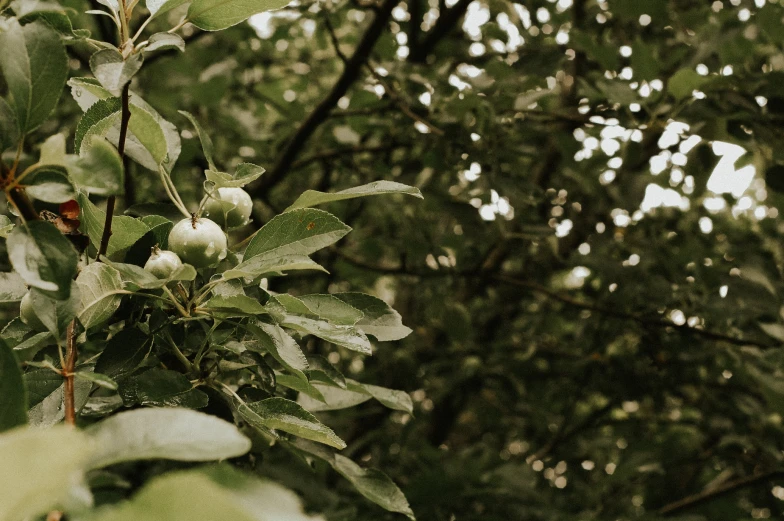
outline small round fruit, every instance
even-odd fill
[[[214,221],[204,218],[186,218],[176,224],[170,232],[168,239],[168,246],[182,261],[198,268],[202,268],[215,265],[227,256],[227,240],[223,230]]]
[[[27,292],[23,297],[20,304],[20,317],[22,321],[32,329],[36,331],[45,331],[47,328],[36,314],[33,306],[31,293]]]
[[[174,252],[167,250],[160,250],[158,247],[154,248],[150,257],[143,268],[160,279],[165,279],[169,277],[179,268],[183,265],[181,260]]]
[[[204,206],[205,214],[219,224],[224,224],[229,228],[235,228],[246,225],[249,221],[253,206],[252,200],[249,194],[241,188],[233,187],[223,187],[217,189],[217,193],[213,192]]]

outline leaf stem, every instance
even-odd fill
[[[190,372],[193,370],[193,366],[186,356],[182,352],[177,346],[170,333],[166,328],[163,332],[163,334],[170,346],[176,358],[181,362],[188,372]]]
[[[170,35],[174,33],[180,29],[186,24],[188,23],[188,19],[189,18],[185,17],[176,25],[167,31]]]
[[[169,198],[183,215],[187,218],[193,217],[188,211],[180,197],[169,175],[163,167],[159,167],[159,172],[163,186]]]
[[[132,41],[135,42],[141,35],[144,30],[147,26],[152,20],[154,16],[150,16],[145,20],[139,28],[135,35],[133,36]]]

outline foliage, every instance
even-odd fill
[[[0,217],[7,255],[0,291],[9,318],[1,348],[0,461],[24,447],[33,455],[0,470],[0,486],[30,500],[0,506],[0,520],[58,509],[86,518],[135,519],[154,509],[165,518],[308,519],[291,490],[324,519],[397,519],[401,512],[432,520],[682,519],[719,521],[784,516],[781,344],[784,340],[784,257],[781,246],[784,5],[778,0],[639,0],[328,2],[236,2],[149,0],[128,16],[116,1],[63,0],[60,4],[14,0],[0,23],[0,142],[5,180],[12,169],[43,222],[32,221],[13,181],[6,181],[10,218]],[[218,266],[195,269],[187,264],[163,280],[142,269],[155,245],[165,250],[172,226],[211,200],[219,188],[244,188],[255,201],[250,224],[227,231],[229,250]],[[184,410],[186,422],[212,425],[225,436],[183,443],[138,447],[152,421],[133,421],[133,415]],[[29,287],[44,327],[34,330],[11,316]],[[64,420],[63,400],[72,395],[78,432],[25,430],[20,423],[51,426]],[[130,456],[98,455],[89,440],[103,436]],[[133,45],[116,45],[116,34],[135,35],[150,16]],[[113,233],[97,263],[108,212]],[[40,447],[55,447],[68,458],[38,457]],[[130,115],[124,151],[119,143],[124,112]],[[237,454],[227,465],[200,463]],[[49,482],[24,480],[45,471]],[[116,462],[105,468],[91,468],[90,461]],[[68,352],[79,354],[68,373]],[[187,489],[193,502],[176,499]]]
[[[323,357],[309,360],[299,343],[310,336],[367,355],[373,354],[368,334],[384,340],[389,326],[408,334],[398,314],[376,297],[354,293],[293,295],[270,290],[267,281],[295,270],[324,270],[309,256],[339,240],[352,230],[332,214],[309,206],[348,198],[393,194],[421,195],[418,189],[398,183],[367,184],[340,194],[305,193],[294,207],[229,247],[227,231],[247,227],[253,201],[242,188],[263,174],[264,168],[244,162],[231,175],[217,168],[209,135],[194,116],[184,113],[199,133],[207,162],[201,202],[186,204],[171,176],[182,147],[178,130],[129,86],[150,52],[171,48],[184,52],[184,42],[176,32],[187,23],[206,30],[221,30],[286,3],[200,0],[148,2],[145,19],[132,35],[131,28],[139,23],[137,2],[103,1],[105,9],[86,13],[110,17],[117,30],[118,44],[90,38],[88,30],[72,30],[71,11],[57,4],[15,0],[0,21],[1,66],[7,92],[2,102],[2,148],[10,153],[2,169],[2,184],[17,222],[4,218],[5,251],[12,270],[3,276],[4,301],[20,301],[20,317],[7,323],[0,341],[1,429],[0,520],[15,521],[64,509],[69,519],[309,519],[293,492],[226,467],[208,467],[172,474],[179,467],[147,464],[148,472],[128,463],[154,461],[199,462],[233,459],[238,466],[254,468],[257,459],[278,448],[307,461],[324,460],[378,506],[415,518],[404,495],[383,472],[363,468],[333,451],[346,448],[347,443],[296,400],[298,392],[327,404],[315,383],[366,395],[390,407],[412,409],[406,393],[352,381],[352,391],[339,370]],[[141,216],[115,215],[116,199],[133,181],[128,169],[130,159],[159,178],[170,206]],[[30,159],[27,150],[59,102],[66,82],[83,114],[73,128],[73,154],[68,154],[63,132],[39,142],[39,160]],[[180,23],[141,42],[144,27],[160,14],[178,7],[187,9]],[[67,46],[94,50],[87,61],[94,77],[69,77]],[[298,437],[327,447],[297,446]],[[95,203],[107,195],[105,211]],[[63,421],[79,431],[55,425]]]

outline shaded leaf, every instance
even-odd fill
[[[2,432],[27,423],[27,394],[19,361],[13,351],[4,341],[0,338],[0,397],[0,432]]]
[[[43,221],[34,221],[14,228],[7,240],[8,255],[13,267],[28,285],[40,290],[50,297],[60,300],[69,298],[72,279],[76,275],[78,255],[68,239],[58,231],[53,224]]]

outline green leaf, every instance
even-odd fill
[[[296,377],[283,373],[279,373],[275,375],[277,384],[305,394],[311,398],[326,403],[325,399],[319,390],[308,382]]]
[[[68,59],[63,45],[58,34],[42,21],[36,21],[23,27],[13,19],[9,19],[4,31],[0,33],[0,63],[9,92],[9,103],[16,117],[17,126],[21,134],[26,134],[38,127],[50,114],[59,100],[68,72]]]
[[[116,253],[127,249],[134,244],[149,231],[149,227],[140,220],[130,217],[121,215],[112,217],[112,232],[107,251],[107,255],[111,256]],[[95,248],[99,248],[106,217],[105,212],[96,207],[84,193],[79,193],[77,197],[81,210],[82,228],[86,232]]]
[[[322,516],[312,517],[305,514],[297,495],[277,484],[244,476],[240,472],[227,467],[212,470],[207,474],[193,471],[172,473],[151,480],[131,499],[103,509],[89,517],[86,521],[132,521],[158,519],[170,521],[191,521],[195,520],[216,521],[321,521]]]
[[[19,140],[19,135],[18,125],[16,119],[16,114],[12,108],[4,98],[0,98],[0,153],[16,145]]]
[[[287,255],[279,257],[269,257],[260,255],[252,258],[239,264],[232,269],[226,270],[222,275],[225,280],[238,279],[236,278],[253,279],[268,274],[283,273],[287,271],[304,270],[314,270],[328,273],[326,269],[305,255]]]
[[[280,257],[290,255],[307,255],[333,244],[350,232],[351,228],[329,213],[321,210],[311,209],[297,209],[276,216],[264,225],[253,237],[249,243],[244,256],[244,261],[263,254],[265,258]]]
[[[26,25],[37,20],[40,20],[56,31],[67,44],[71,44],[89,37],[91,31],[83,29],[74,29],[71,21],[66,12],[51,7],[57,4],[45,4],[44,9],[30,12],[23,15],[17,13],[20,24]]]
[[[245,295],[234,295],[226,297],[220,296],[214,296],[207,301],[203,306],[208,310],[217,311],[221,313],[231,312],[237,312],[241,315],[249,315],[253,316],[261,314],[267,314],[267,310],[257,300]]]
[[[344,375],[337,369],[325,358],[319,355],[313,355],[308,357],[309,368],[308,375],[311,381],[318,381],[344,389],[348,388]]]
[[[145,406],[162,407],[177,407],[200,408],[207,406],[208,398],[203,392],[193,388],[188,379],[180,372],[158,368],[153,368],[140,374],[127,379],[122,382],[119,390],[124,402],[128,406],[138,403]]]
[[[75,376],[82,379],[97,385],[100,387],[111,390],[117,390],[118,384],[111,378],[103,374],[86,371],[75,371]]]
[[[319,515],[312,517],[304,513],[302,503],[298,495],[278,484],[267,480],[262,481],[252,475],[247,475],[229,464],[224,463],[199,470],[206,475],[215,483],[219,484],[236,497],[235,504],[241,505],[259,521],[324,521],[324,517]]]
[[[338,388],[317,383],[312,384],[321,393],[325,400],[314,401],[305,396],[300,395],[298,400],[307,410],[315,412],[344,409],[363,403],[372,398],[388,408],[413,414],[413,404],[410,396],[406,392],[357,382],[353,380],[347,379],[345,389]]]
[[[213,160],[214,146],[210,137],[201,126],[197,119],[191,114],[189,112],[180,110],[179,113],[187,118],[191,122],[198,134],[202,147],[205,158],[207,160],[210,170],[216,171],[217,169]]]
[[[149,353],[152,345],[152,337],[135,328],[121,330],[110,339],[96,362],[95,370],[116,380],[122,379],[135,371]]]
[[[149,39],[149,44],[144,48],[144,52],[167,49],[177,49],[183,53],[185,50],[185,42],[181,36],[164,32],[153,34]]]
[[[413,520],[415,517],[404,494],[386,474],[376,469],[364,469],[349,459],[339,454],[334,454],[334,460],[331,464],[336,471],[353,484],[356,489],[369,500],[389,511],[403,514]]]
[[[85,431],[96,446],[89,462],[90,468],[99,468],[119,462],[152,459],[167,459],[181,461],[199,461],[218,460],[240,456],[250,449],[251,443],[234,425],[216,417],[187,409],[171,408],[155,408],[151,409],[138,409],[114,415],[92,426]]]
[[[667,90],[675,99],[680,100],[691,97],[693,91],[698,89],[710,80],[706,77],[700,76],[697,72],[690,68],[681,68],[671,76],[667,84]]]
[[[22,372],[19,362],[14,351],[0,338],[0,397],[0,432],[2,432],[27,423],[27,394]]]
[[[90,67],[93,73],[100,83],[105,88],[115,96],[120,96],[122,89],[141,68],[143,61],[143,53],[132,54],[126,58],[116,50],[112,49],[103,49],[93,54],[90,59]]]
[[[311,295],[304,295],[298,298],[315,315],[323,319],[338,325],[344,325],[353,326],[364,317],[364,313],[358,309],[333,295],[327,294],[313,294]]]
[[[29,417],[29,423],[33,426],[41,428],[49,428],[63,421],[64,417],[64,389],[62,377],[48,369],[43,369],[48,375],[37,375],[38,378],[50,378],[43,381],[44,386],[59,383],[57,387],[34,405],[32,405],[33,387],[27,378],[25,379],[28,384],[28,390],[31,396],[31,407],[28,413]],[[74,380],[74,393],[75,411],[78,413],[87,401],[93,387],[92,383],[82,379]],[[82,366],[80,370],[85,371],[92,370],[91,366]],[[42,392],[41,388],[36,392]]]
[[[758,323],[759,327],[769,336],[784,343],[784,325],[775,323]]]
[[[175,126],[161,117],[155,110],[131,90],[130,99],[130,109],[131,115],[126,143],[126,154],[144,167],[157,172],[161,165],[170,172],[182,148],[179,133]],[[112,94],[93,78],[71,78],[68,83],[71,87],[72,95],[82,109],[86,112],[98,101],[111,98]],[[106,137],[113,145],[118,146],[120,120],[118,116],[113,124],[106,132]]]
[[[287,445],[325,461],[336,471],[349,481],[363,496],[385,509],[389,511],[403,514],[414,520],[414,515],[405,496],[393,481],[384,473],[375,469],[364,469],[348,458],[317,445],[298,440]]]
[[[249,163],[240,163],[237,167],[233,176],[227,173],[214,170],[209,170],[205,171],[205,175],[208,181],[213,182],[216,188],[225,187],[242,187],[259,178],[265,172],[265,168]]]
[[[7,240],[8,255],[13,267],[29,286],[39,289],[50,297],[60,300],[66,300],[70,294],[72,280],[76,274],[77,269],[78,255],[68,239],[58,231],[53,224],[43,221],[33,221],[17,227],[12,231]]]
[[[88,330],[107,321],[120,306],[123,288],[120,273],[115,269],[103,263],[95,262],[83,268],[76,280],[80,289],[81,303],[78,317],[84,328]]]
[[[315,412],[338,410],[350,408],[363,403],[371,399],[370,394],[363,389],[353,385],[346,389],[337,388],[330,385],[325,385],[320,383],[312,382],[312,386],[320,392],[324,400],[315,400],[307,395],[300,394],[297,401],[305,408],[310,411]]]
[[[119,271],[124,281],[136,287],[136,289],[157,289],[162,287],[173,281],[190,281],[195,279],[197,274],[196,270],[190,265],[184,265],[172,273],[168,279],[159,279],[141,267],[132,264],[118,263],[111,262],[106,259],[101,259]]]
[[[209,31],[221,30],[232,26],[244,21],[254,14],[281,8],[287,5],[292,0],[194,0],[189,7],[187,15],[189,21],[201,29]]]
[[[29,403],[29,408],[33,408],[42,402],[63,384],[63,377],[60,375],[48,369],[36,369],[24,373],[24,379],[25,385],[28,391]]]
[[[328,322],[295,315],[286,315],[280,324],[286,327],[295,330],[303,334],[310,334],[327,341],[345,348],[365,354],[372,354],[370,342],[364,333],[355,327],[332,324]]]
[[[129,249],[125,257],[125,262],[142,266],[146,263],[150,256],[152,249],[156,246],[163,250],[167,249],[168,240],[168,236],[174,224],[170,220],[157,216],[148,216],[141,219],[143,223],[150,227],[150,230]]]
[[[311,414],[295,402],[282,398],[277,397],[247,404],[248,408],[258,415],[260,423],[269,428],[279,430],[307,439],[321,443],[340,449],[346,448],[346,444],[329,428],[320,422]]]
[[[0,504],[0,520],[11,521],[32,518],[61,506],[66,499],[72,486],[80,481],[83,465],[89,455],[90,447],[84,436],[80,431],[62,426],[58,426],[50,429],[17,429],[0,435],[0,488],[3,492]]]
[[[57,165],[39,165],[30,170],[25,176],[22,183],[25,187],[28,194],[35,199],[51,203],[62,203],[71,200],[75,198],[75,189],[68,175],[68,171],[64,167]]]
[[[93,137],[86,153],[81,157],[67,165],[68,171],[73,182],[82,190],[88,193],[105,196],[112,195],[121,195],[124,191],[124,169],[122,161],[116,149],[104,139]]]
[[[146,5],[152,17],[158,16],[189,2],[191,0],[147,0]]]
[[[258,322],[255,324],[249,324],[245,325],[246,329],[256,337],[262,350],[262,355],[266,351],[274,358],[291,372],[301,379],[307,381],[304,371],[308,369],[308,364],[305,356],[296,341],[280,327],[276,325]],[[248,344],[248,348],[253,349],[252,344]]]
[[[4,303],[19,302],[28,290],[21,276],[13,271],[9,273],[0,273],[0,303]]]
[[[407,194],[422,199],[423,197],[419,189],[410,186],[395,182],[382,180],[356,187],[332,193],[328,193],[312,190],[307,190],[290,206],[285,211],[314,206],[330,202],[369,196],[373,195],[394,194]]]
[[[354,382],[350,382],[362,388],[376,400],[388,408],[413,414],[413,404],[410,395],[403,391],[385,388],[368,384],[361,384]]]
[[[373,336],[380,341],[390,341],[399,340],[408,336],[413,331],[402,324],[402,317],[384,301],[376,297],[361,293],[349,292],[351,293],[338,293],[331,295],[363,312],[364,317],[356,323],[356,327],[360,329],[365,333]]]
[[[86,154],[87,150],[92,146],[93,137],[105,137],[113,127],[120,122],[121,114],[121,99],[114,97],[100,100],[95,103],[87,110],[78,123],[75,135],[75,150],[81,155]]]
[[[53,298],[37,289],[31,289],[31,300],[34,312],[56,340],[65,341],[66,330],[71,321],[76,317],[80,307],[80,287],[73,281],[71,289],[68,299],[58,300]]]

